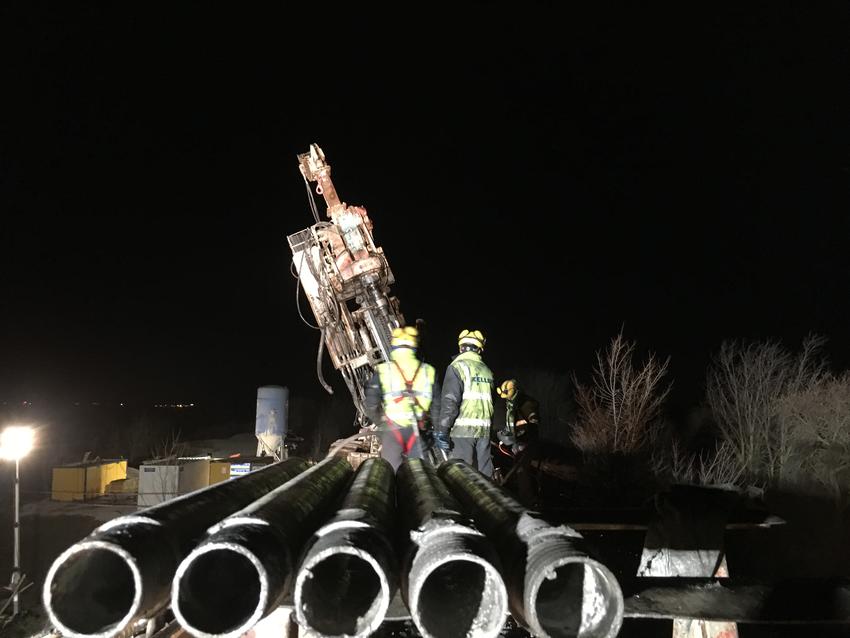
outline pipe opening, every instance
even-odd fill
[[[622,596],[619,586],[611,573],[591,563],[572,561],[557,567],[549,572],[540,585],[535,602],[535,609],[540,625],[551,638],[594,638],[615,635],[621,623],[621,604]]]
[[[247,556],[227,548],[216,548],[197,555],[187,566],[180,579],[177,595],[177,602],[181,616],[189,628],[210,634],[225,634],[237,630],[247,623],[260,604],[261,586],[259,571]]]
[[[325,635],[360,635],[368,631],[377,615],[385,610],[389,603],[388,592],[383,591],[380,577],[373,565],[363,558],[350,554],[333,554],[310,567],[310,572],[304,580],[301,595],[304,615],[311,629]]]
[[[505,602],[499,594],[503,584],[497,581],[500,577],[479,563],[464,559],[455,559],[442,563],[427,575],[420,590],[417,603],[420,621],[428,634],[442,638],[463,638],[469,635],[497,635],[502,625]]]
[[[84,549],[72,554],[57,568],[49,585],[49,605],[57,620],[68,629],[79,634],[99,634],[117,630],[133,609],[136,598],[136,587],[133,572],[126,559],[117,553],[102,547]]]

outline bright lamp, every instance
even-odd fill
[[[9,426],[0,433],[0,457],[9,460],[19,460],[26,456],[33,448],[34,437],[33,428],[26,426]]]

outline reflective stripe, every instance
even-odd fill
[[[492,395],[493,387],[493,373],[482,360],[481,355],[470,350],[457,356],[451,364],[459,378],[463,383],[463,390],[457,417],[452,426],[452,436],[463,438],[468,437],[485,437],[489,435],[494,407]]]
[[[393,398],[405,396],[405,392],[401,391],[391,391],[384,394],[385,397],[389,397]],[[417,396],[432,398],[432,392],[430,388],[426,391],[416,391]]]
[[[484,419],[470,418],[460,417],[455,420],[454,425],[457,426],[481,426],[490,427],[491,419]]]
[[[515,434],[515,425],[514,404],[514,400],[510,399],[506,399],[506,428],[509,433]]]
[[[459,362],[458,367],[462,370],[464,377],[464,387],[467,388],[471,385],[471,376],[470,372],[469,367]]]

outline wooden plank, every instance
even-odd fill
[[[850,625],[850,579],[791,579],[776,583],[760,583],[727,578],[639,577],[628,583],[621,583],[625,595],[625,616],[632,618],[657,619],[686,618],[747,623],[799,624],[837,623]]]
[[[600,510],[582,509],[546,509],[541,512],[546,519],[554,523],[563,523],[579,531],[646,531],[651,523],[654,513],[646,509]],[[775,527],[787,523],[784,519],[766,512],[755,510],[746,510],[738,512],[733,512],[725,526],[725,530],[742,530]]]

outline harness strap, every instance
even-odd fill
[[[390,430],[393,434],[402,449],[402,452],[405,457],[408,456],[414,445],[419,434],[418,432],[418,428],[410,428],[412,432],[412,435],[409,440],[405,442],[401,432],[401,427],[397,425],[388,419],[387,418],[388,425]]]
[[[394,402],[398,403],[407,398],[412,399],[415,405],[422,413],[421,417],[418,416],[415,409],[413,410],[415,418],[419,427],[423,425],[426,411],[419,401],[417,394],[413,389],[413,385],[417,377],[422,366],[422,361],[419,361],[412,378],[409,381],[405,376],[403,371],[397,360],[391,360],[405,384],[406,390],[406,396],[401,396],[394,398]]]

